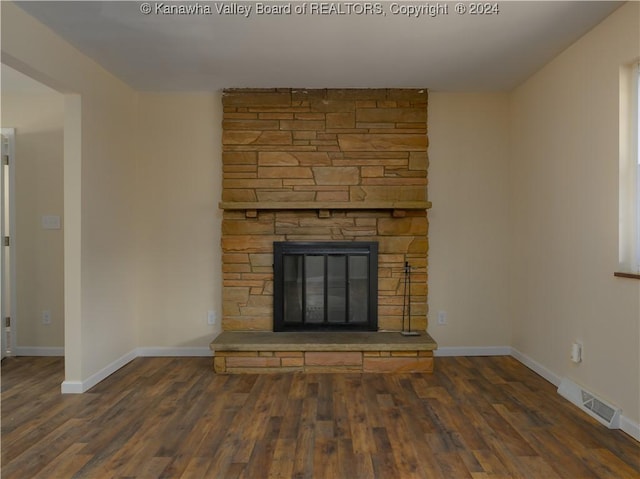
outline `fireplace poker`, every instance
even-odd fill
[[[404,283],[402,319],[402,329],[401,334],[405,336],[419,336],[419,332],[411,330],[411,276],[410,272],[411,268],[408,262],[409,261],[405,261],[404,272]],[[405,311],[407,311],[408,321],[408,330],[405,330]]]

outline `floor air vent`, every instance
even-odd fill
[[[609,428],[617,430],[620,426],[620,409],[606,403],[567,378],[563,378],[558,389],[559,394],[580,408]]]

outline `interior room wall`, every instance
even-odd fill
[[[15,230],[12,235],[12,242],[16,256],[16,274],[17,316],[14,320],[16,335],[16,354],[33,354],[58,348],[61,355],[64,344],[64,263],[63,229],[42,229],[42,216],[55,215],[63,218],[63,96],[56,93],[8,93],[3,90],[1,100],[2,126],[16,129],[16,160],[12,166],[15,170]],[[51,324],[42,324],[42,311],[51,312]]]
[[[430,138],[429,155],[429,200],[434,204],[429,211],[429,332],[438,343],[441,353],[448,348],[476,348],[475,352],[499,352],[498,348],[510,345],[511,331],[508,312],[508,268],[509,222],[508,206],[509,114],[509,99],[507,93],[451,93],[432,91],[430,97],[428,129]],[[442,310],[446,315],[446,325],[438,325],[438,314]]]
[[[559,377],[566,377],[622,409],[625,416],[637,423],[640,418],[640,311],[639,307],[640,281],[613,277],[618,264],[618,162],[619,140],[618,115],[620,66],[640,58],[640,3],[628,2],[515,90],[512,95],[512,151],[509,201],[513,228],[511,235],[511,293],[510,315],[513,325],[512,346]],[[583,360],[576,365],[570,361],[571,344],[575,341],[583,343]]]
[[[136,347],[136,291],[135,225],[134,205],[136,200],[135,179],[135,121],[137,109],[137,95],[133,90],[12,3],[2,1],[1,10],[2,34],[2,62],[65,94],[64,180],[65,184],[65,382],[62,389],[71,392],[80,392],[112,370]]]
[[[139,347],[182,348],[199,348],[207,353],[209,344],[220,327],[221,313],[221,256],[220,241],[222,212],[218,208],[222,184],[221,134],[222,108],[221,93],[183,94],[140,94],[138,120],[140,131],[138,142],[138,156],[137,261],[139,272],[137,285],[139,318],[138,337]],[[207,324],[207,314],[210,309],[216,313],[216,326]]]

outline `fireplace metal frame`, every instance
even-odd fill
[[[274,319],[273,328],[274,332],[295,331],[378,331],[378,242],[300,242],[286,241],[284,242],[274,242]],[[285,321],[284,258],[288,255],[315,256],[350,255],[367,256],[368,278],[367,322],[349,323],[348,310],[349,306],[347,301],[345,321],[340,323],[328,320],[327,297],[327,288],[324,289],[324,317],[322,323],[305,322],[305,307],[301,308],[301,322],[295,322]],[[347,271],[346,297],[349,297],[348,292],[349,284]],[[325,273],[327,260],[325,258]],[[327,280],[325,275],[325,286]]]

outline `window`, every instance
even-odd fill
[[[619,269],[625,273],[630,273],[636,276],[640,274],[640,150],[639,146],[640,128],[640,63],[622,68],[620,80],[620,169],[619,224]]]

